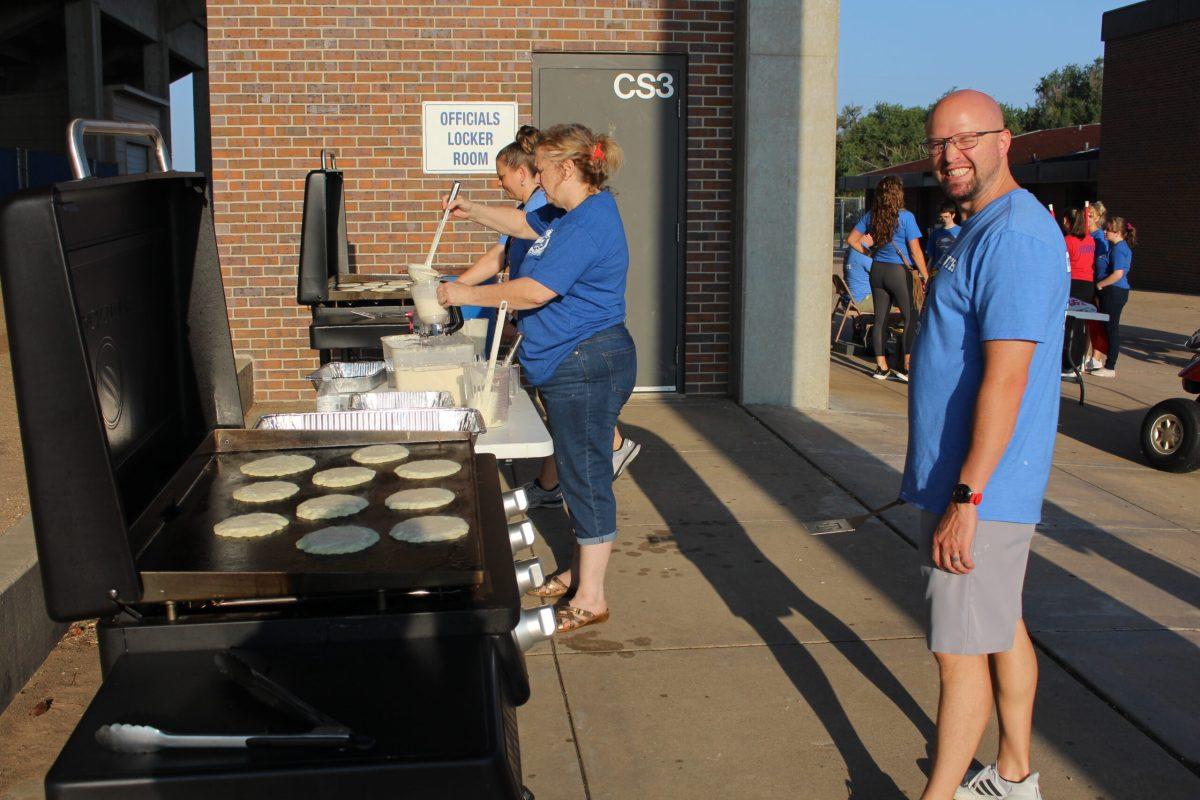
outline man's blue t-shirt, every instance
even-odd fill
[[[520,268],[529,249],[533,244],[533,240],[511,238],[506,235],[500,235],[499,242],[505,249],[505,258],[509,272],[509,280],[513,280],[520,276]],[[518,209],[523,211],[527,214],[546,207],[548,202],[544,191],[539,187],[528,199],[525,203],[518,205]],[[552,206],[553,212],[556,216],[560,216],[565,212]]]
[[[539,236],[529,249],[521,268],[521,277],[533,279],[559,295],[539,308],[521,311],[518,317],[518,328],[525,336],[520,349],[520,362],[530,383],[536,387],[548,381],[573,348],[596,333],[623,322],[626,318],[625,295],[629,258],[626,235],[612,192],[603,191],[587,198],[578,206],[560,217],[548,219],[547,206],[526,216],[528,223]]]
[[[859,252],[853,248],[847,248],[845,261],[843,267],[843,275],[846,281],[853,300],[856,304],[861,302],[871,294],[870,280],[871,258]]]
[[[1122,240],[1111,246],[1102,272],[1097,271],[1097,280],[1101,280],[1107,277],[1116,270],[1124,270],[1122,277],[1108,286],[1129,289],[1130,285],[1128,280],[1132,262],[1132,254],[1131,249],[1126,241]]]
[[[912,265],[912,257],[908,247],[908,242],[921,238],[920,230],[915,218],[911,212],[902,209],[899,213],[896,229],[893,234],[892,243],[880,242],[875,242],[874,260],[891,263],[902,264],[907,262]],[[868,211],[853,228],[860,233],[865,234],[870,232],[871,212]],[[897,251],[897,247],[903,255],[903,261]]]
[[[993,201],[963,224],[955,246],[936,263],[937,275],[930,283],[913,352],[909,398],[909,441],[901,497],[921,509],[940,515],[948,504],[970,444],[976,401],[984,369],[983,343],[992,340],[1020,340],[1037,342],[1013,435],[986,488],[979,510],[980,519],[1037,524],[1053,455],[1059,407],[1061,351],[1069,283],[1061,230],[1031,193],[1018,188]]]
[[[931,265],[935,264],[953,245],[961,230],[961,226],[955,225],[950,228],[938,227],[929,235],[928,248],[926,252],[927,262]]]

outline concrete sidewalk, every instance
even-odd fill
[[[719,402],[634,400],[622,415],[622,429],[647,448],[618,487],[621,535],[610,571],[611,622],[539,646],[529,658],[535,693],[520,715],[526,776],[539,800],[566,798],[888,798],[917,797],[923,783],[936,706],[937,678],[920,630],[914,509],[901,509],[848,535],[812,538],[801,532],[800,521],[849,515],[889,501],[898,489],[906,441],[905,386],[870,380],[863,365],[848,361],[832,366],[832,410],[813,414]],[[1035,732],[1035,762],[1050,800],[1200,797],[1200,475],[1168,475],[1142,465],[1136,439],[1142,413],[1157,400],[1180,394],[1175,373],[1185,354],[1177,345],[1200,321],[1195,298],[1140,294],[1129,307],[1128,344],[1115,382],[1088,378],[1089,405],[1079,408],[1077,387],[1065,384],[1062,423],[1043,524],[1036,539],[1026,589],[1026,615],[1039,647],[1042,673]],[[566,555],[570,541],[557,511],[537,516],[549,544],[540,548],[544,562]],[[997,732],[990,728],[979,756],[990,761]]]
[[[808,414],[777,408],[741,408],[728,401],[636,398],[622,414],[622,430],[646,448],[617,486],[621,532],[610,570],[611,622],[539,645],[528,657],[534,696],[519,712],[524,774],[538,800],[803,797],[890,800],[916,796],[923,784],[936,704],[936,675],[920,629],[914,511],[902,508],[845,536],[809,537],[800,522],[852,514],[895,497],[907,435],[904,386],[870,380],[859,362],[833,364],[832,409]],[[1035,760],[1048,800],[1170,800],[1200,797],[1200,505],[1200,473],[1172,476],[1142,466],[1135,434],[1144,407],[1178,392],[1179,336],[1200,324],[1197,299],[1140,294],[1129,305],[1129,348],[1114,382],[1089,381],[1087,408],[1077,407],[1075,387],[1066,386],[1054,473],[1027,580],[1026,611],[1043,659],[1035,733]],[[41,778],[99,681],[93,640],[78,634],[65,640],[0,719],[0,798],[39,798]],[[562,511],[541,509],[534,514],[544,539],[536,546],[547,568],[569,553],[570,537]],[[29,709],[46,696],[56,698],[49,713],[31,718]],[[996,744],[993,726],[980,753],[986,760]],[[530,478],[537,464],[518,464],[518,477]]]

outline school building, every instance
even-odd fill
[[[256,394],[262,400],[301,399],[312,394],[302,376],[317,364],[307,336],[309,309],[296,303],[296,269],[303,181],[323,148],[335,153],[345,177],[346,224],[353,270],[363,273],[395,273],[424,258],[440,216],[439,198],[456,179],[474,200],[502,202],[490,158],[520,124],[579,122],[614,136],[625,150],[626,163],[613,182],[632,250],[627,315],[639,349],[639,389],[823,406],[827,392],[828,226],[806,223],[828,216],[833,186],[837,0],[799,4],[777,0],[471,0],[350,0],[282,3],[275,0],[208,0],[208,92],[211,118],[213,197],[235,347],[255,360]],[[451,223],[438,250],[437,267],[450,273],[466,267],[495,241],[494,234],[468,223]],[[491,142],[466,134],[473,111],[503,122]]]

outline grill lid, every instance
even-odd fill
[[[111,612],[111,596],[134,597],[140,594],[129,535],[130,526],[201,442],[217,427],[242,427],[242,415],[213,226],[203,174],[170,172],[68,182],[15,194],[0,205],[0,266],[28,483],[48,611],[57,620],[79,619]]]

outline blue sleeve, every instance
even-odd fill
[[[545,232],[554,221],[563,215],[564,212],[556,206],[546,205],[534,210],[526,213],[526,218],[527,222],[536,234],[540,235]]]
[[[527,257],[522,270],[522,277],[531,278],[561,296],[566,294],[588,268],[599,261],[599,250],[590,235],[578,225],[569,225],[555,229],[542,253],[534,259]]]
[[[901,215],[901,219],[903,227],[904,240],[906,243],[923,237],[914,215],[909,212],[905,211]]]
[[[1110,273],[1116,270],[1124,270],[1127,274],[1131,265],[1132,257],[1131,249],[1126,245],[1112,248],[1108,257],[1111,267]]]
[[[498,244],[503,247],[507,245],[509,239],[509,235],[503,234],[498,238]]]
[[[870,223],[870,212],[867,212],[856,224],[853,229],[861,234],[866,234],[868,231]]]
[[[1009,340],[1044,342],[1063,325],[1066,303],[1062,256],[1056,245],[1017,232],[1006,232],[997,236],[991,246],[987,248],[975,278],[972,295],[978,321],[980,341]]]

